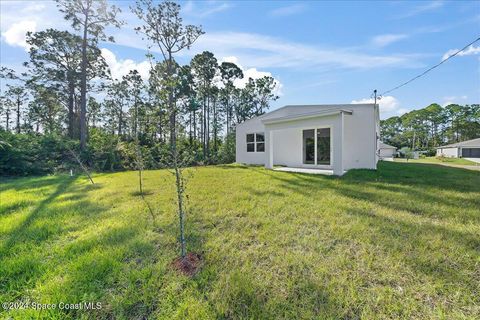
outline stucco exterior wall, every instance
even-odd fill
[[[359,106],[348,107],[353,111],[353,115],[345,115],[344,142],[344,165],[345,169],[360,168],[376,169],[376,164],[378,160],[376,154],[377,143],[376,142],[377,138],[376,137],[378,128],[376,123],[377,119],[376,112],[372,105],[370,106],[359,105]]]
[[[236,128],[236,162],[239,163],[259,165],[264,165],[266,161],[265,152],[247,152],[247,148],[246,135],[250,133],[263,132],[265,131],[264,125],[258,117],[239,124]]]
[[[285,122],[273,124],[269,124],[268,128],[273,131],[273,153],[274,165],[282,165],[296,167],[314,168],[319,166],[303,164],[303,130],[310,129],[327,128],[331,129],[331,166],[323,166],[326,168],[332,168],[335,160],[335,150],[341,146],[339,139],[340,134],[338,133],[340,122],[340,115],[334,115],[332,116]]]
[[[441,156],[442,155],[445,157],[453,157],[457,158],[458,156],[458,147],[454,147],[452,148],[443,148],[437,149],[437,156]]]
[[[376,150],[377,146],[376,142],[378,133],[378,110],[371,105],[349,105],[344,108],[353,111],[352,115],[343,114],[343,146],[340,137],[341,114],[298,120],[267,124],[269,130],[273,131],[273,164],[295,167],[305,167],[310,168],[319,166],[303,164],[303,130],[331,127],[331,168],[339,157],[338,152],[342,147],[343,168],[346,170],[354,168],[361,168],[376,169],[377,159]],[[236,162],[241,163],[262,165],[266,163],[266,152],[247,152],[246,136],[248,133],[265,132],[266,128],[262,120],[275,113],[275,117],[288,115],[291,109],[274,111],[264,116],[252,119],[238,125],[236,129]],[[313,110],[313,108],[300,106],[296,111],[300,113]]]

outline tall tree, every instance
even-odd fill
[[[210,102],[212,83],[218,69],[218,65],[217,60],[212,53],[208,51],[205,51],[200,54],[198,54],[191,60],[191,68],[197,83],[198,88],[203,101],[203,119],[202,132],[203,134],[202,139],[203,153],[204,159],[208,159],[209,145],[209,122]]]
[[[139,122],[139,111],[142,107],[142,97],[145,86],[141,77],[137,70],[131,70],[128,74],[123,77],[123,81],[124,81],[126,85],[127,97],[129,104],[131,124],[130,126],[132,130],[132,136],[138,139],[140,127]]]
[[[110,117],[109,120],[114,129],[113,128],[113,132],[117,132],[118,136],[121,137],[128,132],[127,123],[128,123],[126,115],[127,115],[126,110],[128,107],[128,98],[129,100],[128,85],[124,79],[119,81],[113,81],[108,90],[108,95],[106,107]]]
[[[115,6],[109,6],[106,0],[56,0],[60,9],[65,15],[65,19],[71,21],[74,29],[82,33],[81,56],[80,79],[80,145],[82,150],[85,149],[87,141],[87,124],[86,120],[87,108],[87,79],[88,57],[88,42],[95,43],[99,40],[105,40],[114,41],[113,37],[107,37],[104,31],[105,27],[109,25],[120,27],[122,22],[117,19],[117,15],[121,10]]]
[[[62,106],[60,104],[56,91],[50,90],[49,88],[42,85],[33,85],[33,95],[34,99],[31,104],[30,109],[30,116],[37,121],[37,125],[41,125],[43,131],[49,134],[56,133],[60,133],[61,129],[61,120],[64,115]]]
[[[222,80],[224,86],[221,92],[221,100],[223,105],[226,118],[226,126],[227,136],[230,132],[230,129],[232,124],[233,110],[233,101],[232,96],[235,90],[234,81],[243,78],[243,72],[236,64],[228,62],[221,62],[220,69]]]
[[[144,165],[142,153],[140,145],[138,128],[139,112],[140,107],[142,90],[144,85],[140,75],[137,70],[129,71],[129,74],[123,77],[124,80],[127,85],[130,100],[133,105],[130,110],[131,110],[132,127],[135,144],[136,154],[136,161],[138,173],[139,181],[139,190],[142,197],[145,200],[143,192],[143,184],[142,173]],[[153,212],[149,205],[148,207],[154,218]]]
[[[81,64],[82,58],[81,54],[82,38],[67,31],[61,31],[53,29],[47,29],[47,30],[35,33],[27,32],[27,42],[30,46],[30,62],[26,64],[30,69],[32,77],[31,81],[49,86],[52,89],[58,91],[58,95],[66,108],[68,113],[67,119],[68,136],[75,139],[75,134],[79,129],[79,124],[75,120],[79,118],[75,113],[75,95],[80,86]],[[100,50],[95,43],[88,42],[87,51],[87,82],[96,77],[105,77],[107,73],[107,66],[101,54]]]
[[[9,111],[7,114],[8,119],[7,122],[7,129],[8,131],[9,124],[10,110],[14,109],[16,116],[16,132],[20,134],[21,126],[21,116],[24,103],[28,100],[28,92],[25,86],[26,80],[26,74],[17,75],[15,71],[11,69],[4,67],[0,67],[0,79],[6,79],[12,81],[6,85],[7,90],[5,94],[9,103]]]
[[[8,96],[4,95],[0,96],[0,114],[4,114],[5,116],[5,130],[8,131],[10,130],[10,113],[12,108],[13,102]]]
[[[133,11],[143,23],[143,27],[136,29],[141,32],[155,45],[160,49],[166,67],[165,78],[168,98],[167,101],[169,116],[170,128],[170,150],[172,163],[175,175],[180,232],[181,256],[185,258],[186,252],[186,247],[184,229],[184,220],[185,210],[184,205],[185,187],[181,169],[181,165],[177,148],[177,107],[174,98],[175,89],[177,84],[175,74],[177,71],[174,59],[174,55],[184,49],[189,49],[192,45],[203,32],[200,27],[189,25],[184,26],[180,13],[180,6],[172,2],[164,2],[157,5],[153,4],[152,0],[137,0],[136,6]]]
[[[14,102],[15,106],[16,120],[16,124],[15,129],[16,127],[16,133],[20,133],[21,131],[21,116],[24,103],[27,102],[28,98],[28,93],[26,88],[22,85],[16,85],[12,86],[8,85],[10,87],[9,88],[6,93]]]

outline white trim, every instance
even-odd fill
[[[298,114],[291,115],[283,117],[261,120],[261,121],[264,125],[285,122],[292,121],[301,120],[319,117],[324,117],[339,114],[349,114],[349,115],[353,114],[353,111],[349,110],[345,110],[341,109],[343,110],[332,110],[317,112]]]
[[[245,141],[247,148],[246,152],[251,153],[264,153],[265,151],[265,132],[259,131],[255,131],[257,132],[249,132],[245,134]],[[257,143],[264,143],[264,151],[257,151]],[[247,139],[246,139],[249,134],[253,134],[254,136],[254,141],[252,142],[248,142]],[[264,141],[257,141],[257,134],[262,134],[264,137]],[[248,144],[254,144],[254,151],[248,151]]]

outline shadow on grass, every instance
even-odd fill
[[[381,242],[383,250],[391,253],[400,251],[403,255],[403,262],[407,263],[412,270],[452,284],[459,284],[463,287],[470,287],[472,292],[478,289],[478,284],[471,277],[465,276],[465,273],[475,273],[473,258],[480,248],[480,238],[473,234],[426,222],[411,222],[399,217],[385,216],[376,214],[372,211],[366,209],[343,206],[343,211],[347,214],[359,217],[370,226],[375,229],[376,236]],[[456,252],[460,247],[462,252],[468,252],[472,259],[456,259],[455,255],[441,254],[437,250],[441,249],[444,253],[451,252]]]
[[[411,269],[448,284],[458,284],[462,287],[468,287],[474,293],[478,286],[469,274],[475,274],[473,258],[458,258],[456,252],[462,252],[468,257],[474,257],[480,249],[480,238],[468,231],[468,225],[480,223],[480,200],[477,196],[480,191],[480,173],[464,169],[425,164],[410,164],[380,163],[378,171],[366,170],[353,170],[340,178],[335,178],[302,174],[281,174],[265,170],[257,170],[280,182],[281,188],[311,198],[322,194],[322,189],[341,196],[346,200],[338,203],[335,207],[339,215],[353,215],[360,218],[359,222],[366,225],[372,232],[368,237],[379,244],[384,252],[397,257],[399,252]],[[394,211],[403,211],[406,215],[390,215],[376,214],[374,205]],[[373,209],[366,209],[357,203],[358,200],[371,204]],[[450,228],[444,222],[457,225]]]
[[[5,206],[0,203],[0,216],[5,216],[16,211],[22,210],[23,209],[31,205],[32,203],[32,201],[23,200],[9,205],[5,205]]]
[[[86,317],[107,319],[125,313],[124,318],[144,318],[154,311],[154,302],[146,303],[136,289],[146,286],[157,286],[151,282],[148,270],[155,268],[156,248],[151,237],[146,236],[144,224],[131,223],[130,217],[115,218],[117,211],[90,200],[90,196],[102,188],[102,184],[77,184],[78,180],[67,177],[36,183],[32,186],[50,187],[49,191],[25,217],[21,223],[3,236],[0,251],[0,296],[8,301],[13,301],[29,297],[35,299],[42,295],[41,300],[51,303],[62,301],[102,301],[104,309],[96,311],[74,310],[60,310],[52,311],[52,318],[72,319]],[[132,307],[127,299],[123,305],[116,305],[114,311],[109,298],[116,292],[118,299],[123,299],[122,291],[138,304]],[[19,188],[29,192],[27,186],[21,180]],[[22,313],[18,313],[12,318],[21,317]],[[18,188],[15,184],[10,188]]]
[[[21,224],[12,231],[10,233],[9,237],[4,243],[0,250],[0,260],[4,254],[7,253],[14,243],[18,241],[23,237],[27,236],[27,230],[33,221],[37,218],[38,214],[45,210],[58,196],[66,191],[70,185],[74,183],[75,179],[62,179],[54,191],[45,199],[38,204],[28,215]],[[33,187],[36,188],[37,184]]]
[[[403,210],[415,215],[419,215],[441,219],[450,219],[455,218],[465,222],[480,222],[480,215],[476,209],[480,207],[480,197],[474,197],[480,193],[480,173],[466,169],[420,164],[379,163],[379,171],[367,170],[352,170],[342,177],[321,176],[297,173],[289,173],[282,175],[268,170],[258,169],[252,169],[282,182],[282,187],[290,191],[304,195],[313,195],[327,189],[349,198],[371,202],[395,210]],[[443,212],[447,208],[447,217]],[[447,194],[439,192],[437,191],[447,191]],[[292,176],[296,179],[288,178]],[[443,210],[438,210],[440,206]]]
[[[137,190],[138,191],[131,192],[130,195],[136,197],[140,197],[142,196],[142,192],[141,192]],[[153,195],[155,193],[151,190],[143,190],[143,196]]]

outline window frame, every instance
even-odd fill
[[[256,132],[255,135],[255,152],[265,152],[265,133],[263,132]],[[258,141],[257,136],[257,135],[261,135],[263,137],[262,141]],[[263,145],[263,150],[259,151],[258,150],[258,146],[259,144]]]
[[[302,164],[304,167],[327,168],[332,168],[334,163],[334,155],[333,151],[334,147],[333,142],[333,127],[329,125],[325,125],[325,126],[307,127],[301,129],[302,131]],[[317,132],[321,129],[330,129],[330,164],[319,164],[317,160],[318,154],[318,149]],[[303,145],[304,144],[303,137],[303,130],[314,130],[314,164],[308,164],[303,161],[305,151]]]
[[[255,132],[251,133],[246,133],[246,144],[247,148],[246,152],[248,153],[255,152],[253,153],[260,152],[265,152],[265,133],[263,132]],[[248,142],[248,137],[249,135],[253,135],[253,141]],[[263,139],[260,141],[257,140],[257,135],[259,135],[263,136]],[[259,144],[263,145],[263,149],[262,151],[258,151],[259,148],[258,147]],[[249,145],[253,145],[253,150],[247,150],[249,149]]]

